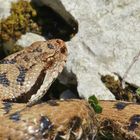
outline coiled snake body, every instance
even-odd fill
[[[25,49],[9,56],[0,61],[0,139],[25,139],[49,139],[47,140],[56,139],[91,139],[95,134],[97,129],[95,124],[94,113],[86,101],[81,100],[49,101],[45,103],[36,104],[46,93],[52,83],[57,77],[62,70],[66,61],[67,55],[67,49],[65,44],[62,40],[56,39],[55,40],[43,41],[37,42]]]

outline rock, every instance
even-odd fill
[[[94,94],[100,99],[114,99],[114,96],[108,91],[104,85],[101,80],[101,75],[116,73],[122,77],[129,66],[133,59],[139,52],[140,40],[139,38],[140,34],[139,30],[140,22],[140,16],[139,12],[140,6],[140,1],[126,0],[115,0],[117,1],[109,0],[87,0],[89,1],[79,0],[72,1],[70,0],[57,0],[57,2],[64,6],[66,11],[71,13],[76,20],[78,21],[79,25],[79,32],[72,40],[68,42],[69,58],[67,64],[67,71],[76,75],[78,85],[78,89],[79,95],[86,98]],[[131,70],[125,79],[127,82],[140,87],[140,61],[137,61],[133,66]],[[50,3],[54,6],[56,4]],[[60,9],[63,11],[65,9]],[[60,15],[62,13],[59,11]]]
[[[6,1],[0,0],[1,5],[0,6],[0,21],[1,19],[5,19],[12,14],[10,12],[11,8],[11,3],[13,2],[17,2],[20,0],[4,0]],[[25,0],[30,2],[32,0]]]
[[[78,86],[78,91],[80,96],[84,98],[88,98],[90,96],[94,94],[100,99],[115,99],[114,97],[101,81],[99,72],[100,74],[99,68],[101,64],[96,60],[96,55],[93,50],[93,45],[95,44],[94,40],[96,39],[96,32],[98,35],[98,29],[96,25],[96,20],[92,20],[94,19],[94,15],[92,15],[90,7],[90,4],[96,3],[92,1],[88,1],[91,3],[88,3],[84,1],[79,1],[73,2],[62,0],[61,2],[57,0],[58,5],[63,4],[66,9],[67,13],[69,10],[72,15],[78,20],[79,24],[79,33],[69,42],[68,43],[69,56],[67,64],[67,70],[70,74],[71,72],[75,75],[76,75]],[[54,7],[53,3],[52,3],[48,6],[50,6]],[[63,81],[63,78],[60,77],[60,80]],[[63,7],[61,11],[64,11]],[[95,28],[95,26],[97,28],[97,32]],[[68,80],[64,79],[66,80],[64,81],[70,81]],[[86,6],[87,7],[89,8],[87,10]],[[93,40],[93,44],[92,46],[92,42]],[[61,14],[61,12],[58,13]],[[109,70],[108,73],[110,73]],[[91,26],[94,25],[93,27]]]
[[[34,33],[27,33],[23,35],[22,35],[20,39],[16,42],[16,45],[22,47],[26,47],[30,46],[33,42],[40,41],[45,41],[45,38],[41,36]],[[15,46],[15,41],[11,40],[8,41],[4,43],[3,44],[3,49],[5,53],[5,54],[9,54],[9,52],[13,52],[12,51]]]
[[[94,94],[100,99],[115,99],[111,92],[105,87],[101,80],[101,75],[116,73],[122,77],[123,77],[126,70],[129,66],[135,56],[138,55],[140,42],[139,38],[140,34],[139,30],[140,22],[139,14],[140,2],[136,1],[128,0],[130,1],[122,0],[115,0],[117,1],[109,0],[96,0],[94,1],[90,0],[86,1],[82,0],[73,1],[67,0],[58,0],[54,1],[48,0],[49,1],[41,0],[43,4],[45,4],[50,7],[54,10],[66,20],[70,25],[75,25],[77,20],[79,24],[79,31],[77,35],[70,41],[68,43],[69,56],[66,69],[67,69],[67,73],[71,73],[68,75],[75,75],[75,81],[77,81],[79,96],[86,98]],[[140,61],[137,61],[133,66],[131,70],[127,76],[125,80],[133,85],[140,86]],[[65,81],[69,82],[69,78],[67,81],[65,77]],[[67,82],[64,83],[67,84]]]
[[[88,48],[90,47],[85,47],[87,42],[83,41],[87,38],[83,38],[81,42],[81,40],[79,40],[78,34],[72,41],[67,44],[71,47],[69,47],[69,57],[67,65],[67,71],[71,73],[71,72],[75,75],[77,79],[75,81],[79,82],[78,83],[78,91],[80,96],[86,98],[87,98],[93,94],[95,94],[102,99],[114,99],[113,95],[110,93],[102,83],[100,80],[100,75],[98,75],[98,67],[96,61],[95,63],[95,58],[90,50]],[[54,2],[55,1],[46,1],[42,0],[42,2],[48,6],[49,6],[65,19],[70,25],[75,27],[75,24],[77,24],[76,19],[75,21],[76,17],[79,21],[79,17],[75,14],[74,13],[75,18],[67,11],[67,7],[66,4],[70,4],[66,2],[64,5],[64,2],[62,0],[62,3],[58,0]],[[27,34],[22,36],[20,40],[17,41],[17,45],[19,45],[24,46],[22,47],[28,46],[33,42],[35,41],[45,39],[36,35],[31,33],[27,33]],[[84,34],[84,30],[86,30],[88,34],[88,32],[87,28],[84,24],[84,22],[79,22],[80,28],[79,35],[80,33],[82,37]],[[14,42],[10,41],[5,44],[4,43],[5,52],[8,52],[10,47],[12,43]],[[15,0],[12,0],[8,2],[5,4],[9,6],[5,7],[3,11],[11,11],[7,8],[10,8],[10,4]],[[69,75],[70,79],[71,79],[71,74],[69,74],[70,76]],[[72,4],[72,6],[77,6],[74,4]],[[84,14],[87,14],[87,20],[88,18],[88,14],[86,13]],[[67,80],[65,80],[69,82],[72,80]],[[81,9],[78,10],[82,10],[82,8],[80,7]],[[83,4],[85,3],[83,2],[82,2]],[[91,26],[90,24],[89,28]],[[79,11],[74,11],[77,12]],[[66,10],[65,8],[66,6]]]
[[[26,34],[21,36],[21,38],[15,43],[18,45],[23,46],[21,47],[26,47],[30,46],[33,42],[40,41],[45,41],[45,38],[42,36],[38,35],[34,33],[26,33]]]
[[[63,91],[60,95],[60,99],[62,100],[69,99],[76,99],[77,97],[73,92],[69,90],[67,90]]]
[[[1,19],[5,19],[9,16],[10,16],[11,2],[13,1],[14,3],[15,0],[7,0],[9,1],[4,0],[6,1],[0,0],[1,5],[0,6],[0,21]]]
[[[41,0],[38,2],[38,0],[33,0],[39,4],[38,5],[42,2],[43,5],[46,5],[51,8],[58,14],[72,27],[73,27],[73,31],[76,31],[77,33],[77,20],[73,17],[71,13],[66,10],[64,6],[61,2],[60,0]]]

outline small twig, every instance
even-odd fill
[[[139,58],[140,54],[140,50],[139,52],[133,59],[131,63],[127,69],[126,70],[123,77],[122,78],[122,86],[124,90],[125,87],[125,80],[129,72],[135,63]]]

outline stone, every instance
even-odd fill
[[[63,75],[59,78],[62,82],[63,84],[66,80],[65,84],[68,84],[71,78],[69,75],[75,75],[75,81],[77,81],[78,85],[78,90],[80,97],[88,99],[87,98],[94,94],[100,99],[104,99],[108,100],[109,99],[113,100],[116,98],[112,94],[104,85],[101,80],[101,78],[99,70],[100,65],[96,59],[93,49],[92,41],[94,41],[95,35],[99,32],[96,24],[96,20],[92,20],[94,19],[94,15],[92,15],[90,7],[90,4],[96,3],[92,1],[88,3],[84,1],[73,1],[73,2],[62,0],[55,3],[51,2],[52,1],[46,2],[45,0],[41,0],[46,6],[49,2],[49,6],[51,6],[57,12],[64,17],[64,13],[65,11],[69,12],[74,16],[75,20],[78,20],[79,26],[79,31],[77,35],[70,41],[66,44],[68,44],[69,55],[66,68],[67,72],[65,73],[71,73],[67,76],[68,80]],[[61,8],[61,12],[57,7],[63,4],[65,8]],[[57,3],[59,5],[55,6],[55,4]],[[97,32],[95,28],[95,26],[97,28]],[[86,6],[87,7],[89,8],[87,10]],[[66,74],[62,73],[65,75],[68,75]],[[106,72],[110,73],[109,71]],[[94,25],[93,27],[91,26]]]
[[[10,16],[11,2],[16,0],[7,0],[9,1],[4,0],[6,1],[0,0],[1,5],[0,6],[0,21],[1,19],[5,19],[9,16]]]
[[[59,0],[43,0],[37,1],[39,0],[32,0],[35,2],[39,5],[45,5],[51,8],[52,9],[59,15],[72,27],[73,27],[73,30],[76,31],[77,30],[76,26],[77,28],[77,20],[72,16],[71,12],[67,11],[67,9],[65,9],[65,5],[62,4],[64,3]]]
[[[63,75],[63,78],[59,77],[62,82],[64,77],[65,84],[69,83],[69,79],[71,79],[71,75],[75,75],[74,81],[79,86],[77,87],[80,97],[87,98],[94,94],[100,99],[113,100],[115,99],[114,95],[105,87],[101,80],[101,75],[112,74],[116,74],[122,77],[124,76],[125,72],[133,60],[133,59],[139,52],[140,41],[139,38],[140,34],[139,29],[140,24],[139,20],[140,20],[139,16],[140,2],[132,0],[115,0],[117,1],[109,0],[86,0],[88,1],[80,0],[76,0],[72,1],[68,0],[58,0],[54,1],[48,0],[49,1],[41,0],[42,4],[44,4],[50,7],[54,10],[68,22],[72,25],[76,24],[76,21],[78,21],[79,27],[79,32],[67,43],[68,47],[69,55],[66,68],[67,73],[69,73],[67,79]],[[137,61],[133,66],[127,76],[125,80],[129,83],[140,87],[140,61]]]
[[[16,45],[18,45],[24,48],[24,47],[28,47],[29,46],[33,43],[37,41],[45,41],[45,38],[42,36],[38,35],[34,33],[27,33],[21,36],[21,37],[16,43]],[[10,40],[4,43],[3,44],[4,51],[6,54],[10,54],[8,53],[11,52],[15,44],[15,42],[12,40]]]
[[[74,99],[78,98],[72,91],[68,89],[68,90],[63,91],[60,95],[60,99],[63,100],[70,99]]]
[[[140,34],[139,29],[140,31],[140,1],[130,0],[86,0],[88,1],[80,0],[73,0],[75,1],[67,0],[57,0],[57,3],[61,4],[65,9],[65,11],[69,12],[79,23],[79,31],[68,43],[69,56],[66,68],[68,72],[74,74],[77,81],[79,96],[86,98],[94,94],[100,99],[104,99],[111,100],[115,99],[114,95],[105,87],[101,80],[101,75],[112,74],[116,74],[123,77],[127,69],[130,65],[136,55],[137,56],[140,50],[140,40],[139,38]],[[129,83],[140,87],[140,61],[138,60],[133,66],[127,76],[125,80]],[[53,8],[55,4],[51,3],[50,4]],[[59,14],[64,10],[64,9],[60,9]],[[56,11],[58,11],[57,6],[56,7]],[[68,79],[64,81],[69,81]]]
[[[0,19],[4,19],[8,17],[10,14],[10,10],[11,6],[9,2],[7,1],[0,0],[0,3],[4,3],[0,5]],[[5,7],[6,7],[6,8],[5,9]]]
[[[38,35],[34,33],[26,33],[26,34],[21,36],[21,38],[15,43],[18,45],[22,46],[23,47],[27,47],[31,45],[33,43],[37,41],[45,41],[45,38],[42,36]]]

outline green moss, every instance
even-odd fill
[[[41,34],[41,27],[32,19],[35,19],[37,16],[36,10],[34,9],[30,3],[26,1],[21,0],[16,3],[12,3],[11,14],[6,20],[2,20],[0,21],[1,25],[0,40],[4,43],[10,40],[17,41],[21,36],[21,35],[26,33],[27,32],[33,32],[39,34]],[[16,50],[14,47],[13,50]],[[13,54],[13,51],[12,52]]]

